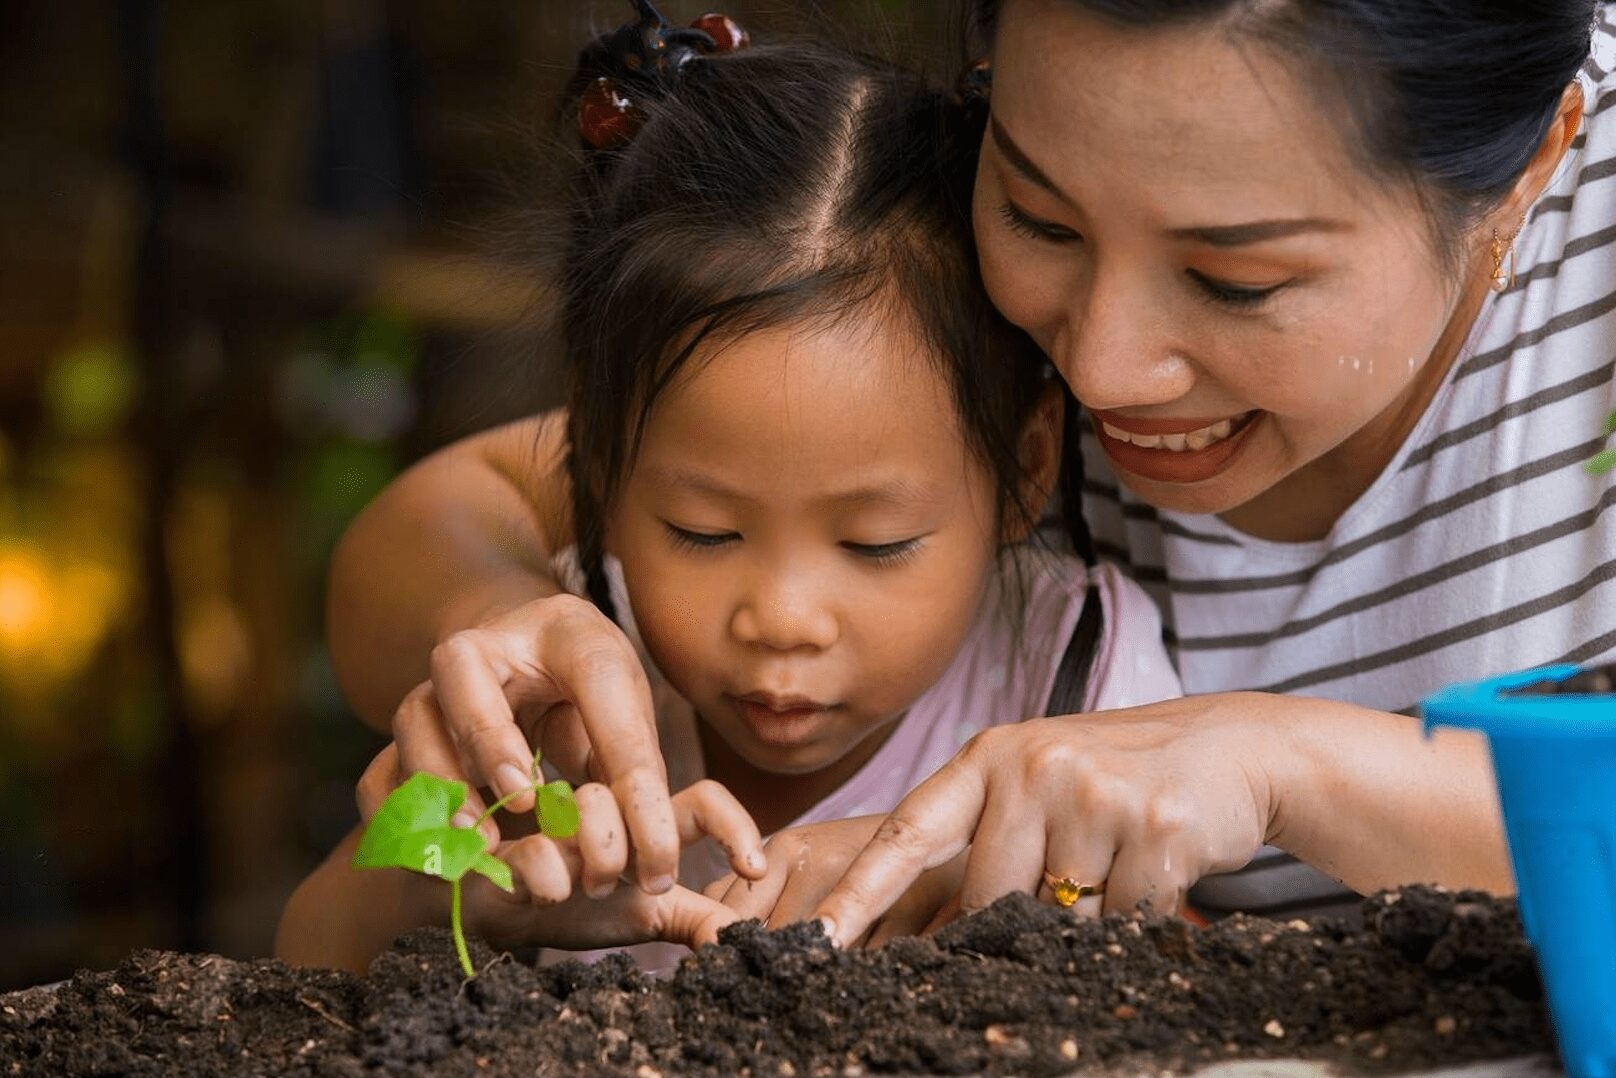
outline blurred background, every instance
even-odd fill
[[[267,955],[284,898],[356,819],[352,785],[381,742],[350,713],[335,684],[323,640],[324,570],[335,539],[370,497],[412,461],[465,434],[554,405],[559,393],[543,327],[545,284],[534,268],[501,254],[511,214],[551,196],[527,181],[553,127],[558,92],[584,42],[628,19],[628,0],[258,0],[23,0],[0,9],[0,991],[114,964],[136,946]],[[723,7],[756,34],[826,26],[844,40],[948,71],[954,6],[945,0],[738,0]],[[669,1],[665,13],[686,22],[714,5]]]

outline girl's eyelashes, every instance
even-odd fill
[[[924,537],[915,537],[898,541],[879,544],[867,544],[851,542],[842,543],[843,547],[858,556],[883,565],[894,565],[907,560],[918,553]]]
[[[1081,239],[1080,234],[1067,227],[1032,216],[1006,200],[999,208],[1000,215],[1011,230],[1028,238],[1048,242],[1063,243]]]
[[[1256,309],[1292,282],[1286,281],[1272,286],[1257,288],[1234,285],[1211,278],[1194,270],[1188,270],[1188,275],[1195,281],[1206,298],[1219,305],[1237,310],[1248,311]]]
[[[665,520],[663,524],[676,547],[689,550],[711,550],[740,539],[739,533],[733,532],[712,533],[700,532],[684,528]]]

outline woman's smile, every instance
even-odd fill
[[[1149,420],[1129,418],[1103,411],[1095,411],[1096,431],[1101,446],[1117,466],[1144,479],[1173,483],[1194,483],[1208,480],[1230,467],[1265,413],[1258,410],[1220,419]]]

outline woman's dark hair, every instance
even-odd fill
[[[1439,250],[1457,267],[1457,244],[1466,230],[1504,199],[1547,133],[1565,89],[1587,57],[1598,0],[1220,0],[1066,0],[1070,4],[1119,24],[1146,27],[1224,18],[1231,32],[1273,46],[1305,80],[1319,73],[1350,121],[1347,143],[1378,174],[1410,180],[1425,202]],[[968,0],[967,33],[973,51],[990,45],[1004,0]]]
[[[644,117],[632,139],[614,149],[586,151],[570,203],[560,284],[561,317],[570,372],[569,466],[579,556],[593,601],[613,614],[602,571],[604,518],[633,464],[652,405],[698,351],[761,329],[799,322],[829,323],[858,309],[904,320],[921,335],[948,382],[969,447],[990,470],[1001,496],[1001,521],[1028,510],[1021,503],[1020,431],[1048,381],[1048,365],[1033,343],[995,312],[980,281],[970,235],[970,193],[985,111],[883,62],[807,41],[698,57],[632,102]]]

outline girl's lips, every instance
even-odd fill
[[[749,730],[760,742],[778,746],[796,745],[811,740],[834,708],[808,701],[791,700],[785,708],[750,696],[730,698]]]
[[[1148,480],[1185,484],[1200,482],[1211,478],[1227,468],[1266,413],[1257,411],[1240,418],[1229,436],[1197,450],[1187,449],[1146,448],[1111,436],[1104,428],[1107,423],[1132,433],[1151,435],[1179,434],[1207,426],[1219,420],[1155,420],[1126,419],[1121,423],[1103,413],[1095,413],[1095,432],[1102,447],[1112,461],[1125,471]]]

